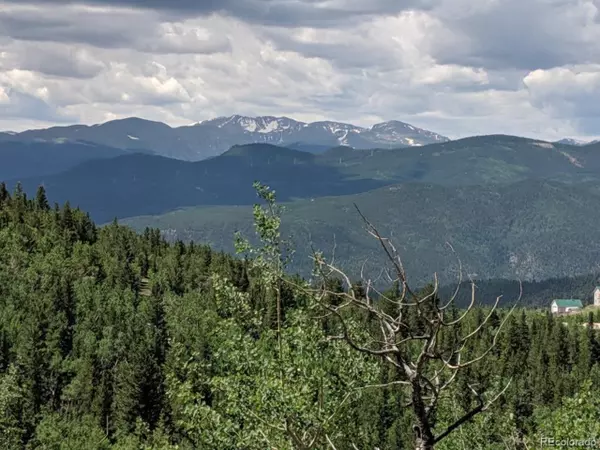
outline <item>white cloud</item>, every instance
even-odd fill
[[[441,85],[450,87],[459,85],[468,86],[486,85],[489,84],[489,77],[484,69],[478,68],[466,67],[454,65],[433,65],[422,72],[419,76],[419,82],[425,85]]]
[[[157,11],[107,6],[49,5],[51,0],[32,7],[27,2],[0,4],[0,45],[0,128],[28,128],[31,124],[74,120],[91,123],[134,115],[178,125],[229,114],[285,115],[303,120],[341,120],[366,125],[382,120],[399,119],[454,137],[473,134],[508,133],[553,139],[565,136],[600,135],[600,126],[593,127],[590,118],[598,118],[599,68],[588,61],[600,56],[600,37],[596,3],[590,0],[480,0],[438,0],[425,2],[427,8],[401,11],[396,2],[381,0],[367,7],[365,2],[323,2],[325,20],[319,20],[315,4],[295,2],[294,11],[305,14],[292,24],[292,3],[275,3],[267,18],[250,14],[244,20],[241,4],[224,16],[209,10],[205,16],[178,16]],[[345,7],[348,20],[335,20],[332,11]]]
[[[7,104],[10,102],[10,98],[9,97],[6,89],[1,86],[0,87],[0,104]]]
[[[581,64],[596,61],[600,58],[600,24],[598,13],[599,0],[479,0],[475,2],[468,0],[445,0],[430,14],[437,19],[437,26],[429,35],[428,49],[440,62],[499,69],[512,67],[529,70],[544,69],[570,64]]]
[[[597,123],[600,116],[600,65],[589,65],[587,66],[562,67],[545,70],[537,70],[530,73],[525,77],[524,82],[529,92],[532,103],[554,117],[567,119],[574,118],[578,123],[583,132],[592,133],[597,133]]]

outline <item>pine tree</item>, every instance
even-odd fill
[[[5,205],[7,205],[10,199],[10,195],[4,182],[0,182],[0,208]]]
[[[37,190],[36,195],[36,199],[35,203],[38,210],[44,211],[48,211],[49,209],[49,205],[45,189],[43,185],[40,185]]]

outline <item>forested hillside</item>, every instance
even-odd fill
[[[411,275],[420,280],[429,279],[434,271],[446,276],[444,282],[454,279],[456,257],[445,243],[452,244],[469,272],[479,278],[519,278],[527,280],[578,275],[596,271],[600,253],[595,243],[600,207],[598,172],[600,168],[599,144],[578,147],[496,134],[418,147],[390,150],[357,150],[347,147],[335,147],[317,154],[268,144],[235,145],[220,156],[197,162],[182,161],[149,154],[126,154],[118,157],[88,160],[95,152],[111,152],[81,145],[77,147],[84,161],[75,166],[67,144],[22,144],[29,152],[17,151],[21,166],[7,186],[12,190],[21,179],[25,193],[33,197],[38,186],[44,185],[51,200],[83,208],[98,223],[109,223],[116,217],[141,231],[147,226],[158,228],[170,239],[192,240],[210,244],[217,250],[233,251],[231,236],[236,230],[248,230],[252,228],[251,206],[257,198],[250,187],[256,179],[276,189],[279,200],[291,203],[283,227],[296,240],[297,254],[293,269],[306,275],[310,270],[310,243],[327,251],[332,249],[334,236],[338,258],[355,276],[365,260],[376,256],[369,240],[362,234],[352,203],[358,203],[376,223],[400,237]],[[16,175],[56,170],[57,164],[70,166],[62,172],[26,177]],[[25,164],[31,159],[40,162],[38,166]]]
[[[402,249],[408,273],[419,281],[429,280],[436,271],[445,283],[455,281],[459,257],[466,271],[478,279],[505,278],[528,280],[580,275],[596,271],[600,255],[600,248],[594,243],[600,240],[600,233],[596,224],[600,222],[600,197],[595,183],[574,185],[544,180],[527,180],[510,184],[448,187],[422,183],[409,183],[391,186],[356,195],[318,198],[287,203],[282,224],[285,233],[290,235],[296,249],[293,269],[308,275],[312,265],[310,258],[311,245],[329,253],[335,251],[337,261],[347,270],[357,276],[362,268],[375,278],[378,274],[382,256],[370,236],[365,232],[354,205],[358,205],[385,233],[393,235]],[[161,229],[165,237],[209,243],[216,248],[233,252],[231,236],[238,230],[248,233],[252,230],[252,209],[248,205],[231,207],[191,208],[159,216],[131,218],[122,221],[141,231],[147,226]]]
[[[367,179],[351,179],[338,169],[318,162],[313,154],[264,144],[234,147],[218,157],[194,163],[147,154],[132,154],[110,159],[88,161],[59,174],[22,179],[23,190],[32,196],[39,185],[44,185],[50,198],[61,203],[67,201],[86,209],[100,223],[122,218],[144,214],[158,214],[187,206],[206,205],[251,205],[256,197],[250,185],[257,179],[278,187],[282,198],[305,198],[313,196],[350,194],[383,186],[384,182]],[[14,179],[8,185],[16,186],[18,180]]]
[[[39,185],[44,185],[51,200],[62,203],[69,201],[91,213],[92,218],[100,223],[132,216],[162,214],[184,207],[214,205],[251,205],[256,198],[249,186],[257,179],[277,190],[280,201],[364,193],[377,188],[399,184],[418,183],[448,187],[470,186],[476,191],[476,186],[503,185],[526,181],[551,180],[570,184],[591,183],[599,185],[600,144],[580,147],[549,143],[511,136],[482,136],[420,147],[390,150],[379,149],[357,150],[347,147],[336,147],[317,155],[303,151],[266,144],[235,145],[223,154],[198,162],[183,161],[150,154],[132,153],[114,158],[82,162],[59,173],[48,173],[27,177],[25,169],[0,178],[12,188],[19,182],[31,197]],[[38,156],[42,160],[48,157],[41,151]]]
[[[458,308],[432,285],[412,292],[397,265],[398,277],[385,293],[374,298],[368,280],[347,282],[316,254],[318,269],[310,283],[286,271],[286,248],[272,191],[260,190],[268,206],[253,210],[260,240],[253,248],[240,238],[237,247],[243,256],[236,258],[192,243],[166,242],[157,230],[147,229],[139,234],[116,223],[98,229],[86,213],[67,205],[50,207],[43,188],[30,200],[19,188],[11,194],[0,184],[0,448],[81,449],[375,449],[517,449],[536,448],[542,437],[584,439],[600,433],[600,335],[581,324],[595,318],[584,316],[556,320],[550,314],[511,308],[518,299],[506,297],[497,308]]]
[[[536,281],[522,281],[507,279],[498,279],[476,280],[478,299],[492,299],[501,294],[506,298],[516,298],[522,289],[521,304],[530,308],[548,309],[550,304],[555,299],[566,298],[581,299],[584,305],[593,305],[593,292],[596,286],[600,285],[600,274],[597,272],[573,277],[552,278]],[[463,306],[468,305],[471,299],[470,281],[463,281],[459,292],[456,298],[456,304]],[[440,287],[440,295],[448,297],[456,290],[456,284]]]
[[[49,143],[4,141],[0,138],[0,180],[15,179],[24,179],[30,177],[45,176],[62,172],[71,168],[85,161],[112,158],[127,154],[126,151],[90,143],[80,142],[71,143],[59,142],[47,142]]]

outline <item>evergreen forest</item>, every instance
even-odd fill
[[[294,251],[280,231],[281,215],[273,190],[256,183],[259,198],[253,212],[258,239],[234,235],[238,255],[230,255],[193,242],[167,242],[156,228],[138,233],[115,222],[99,228],[85,212],[66,203],[50,205],[42,186],[30,199],[18,184],[10,193],[3,183],[0,187],[0,449],[196,449],[221,450],[484,449],[538,449],[543,439],[582,440],[600,437],[600,334],[592,326],[600,317],[594,310],[567,317],[553,317],[547,308],[527,308],[524,301],[536,284],[512,285],[509,295],[497,297],[491,281],[480,291],[474,283],[459,283],[462,293],[439,287],[434,276],[429,285],[411,286],[394,246],[364,217],[364,226],[388,261],[389,286],[381,292],[367,279],[350,279],[330,256],[313,251],[313,276],[303,278],[287,270]],[[555,286],[578,286],[585,281],[552,280]],[[543,285],[544,296],[552,292]]]

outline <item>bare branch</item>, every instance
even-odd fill
[[[457,370],[471,365],[481,360],[489,354],[493,348],[495,348],[497,344],[497,339],[504,325],[512,314],[518,303],[518,300],[513,306],[507,315],[505,316],[498,329],[495,333],[491,344],[486,350],[477,357],[465,363],[459,363],[456,365],[454,365],[440,357],[447,367],[451,369]],[[462,339],[461,348],[452,355],[455,355],[460,353],[464,347],[468,338],[472,337],[475,333],[470,333],[467,337]],[[482,325],[486,323],[491,315],[495,309],[495,307],[488,315],[484,320]],[[475,331],[478,332],[482,328],[481,324]]]
[[[331,255],[331,261],[330,265],[334,265],[335,263],[335,254],[337,247],[337,245],[336,236],[334,232],[333,237],[333,246]]]
[[[367,231],[378,240],[388,259],[395,267],[398,277],[402,282],[405,289],[414,299],[415,295],[406,284],[406,278],[404,269],[401,260],[393,257],[398,254],[397,253],[394,246],[389,243],[387,239],[382,237],[376,227],[365,217],[356,204],[354,204],[355,208],[367,226]],[[387,246],[390,245],[391,251]]]
[[[450,434],[456,429],[473,418],[473,417],[479,413],[487,410],[504,394],[512,382],[512,378],[500,393],[499,393],[492,399],[488,403],[484,403],[484,402],[480,394],[475,391],[472,386],[469,385],[469,387],[476,397],[479,403],[478,406],[473,409],[447,428],[445,431],[435,438],[434,443],[438,443],[439,442]]]
[[[487,404],[474,388],[472,390],[479,404],[434,439],[432,418],[442,397],[456,380],[459,371],[485,358],[497,344],[497,340],[507,321],[522,298],[522,284],[518,299],[494,331],[491,343],[483,352],[464,362],[463,355],[468,343],[488,326],[500,303],[502,296],[497,297],[491,308],[480,323],[462,336],[453,335],[450,349],[441,346],[442,330],[457,333],[452,328],[462,323],[476,306],[476,284],[468,273],[471,286],[471,298],[468,306],[456,317],[445,320],[448,308],[455,303],[463,283],[463,264],[450,242],[445,242],[458,260],[458,281],[448,303],[438,304],[439,282],[437,273],[433,273],[433,288],[427,293],[416,293],[410,288],[402,261],[394,244],[380,233],[355,204],[355,208],[365,224],[368,233],[376,239],[391,267],[390,271],[384,266],[375,282],[367,276],[366,266],[369,260],[365,258],[360,269],[360,280],[364,288],[364,295],[358,293],[348,275],[334,264],[334,258],[328,263],[320,253],[313,252],[314,265],[324,280],[314,297],[320,306],[329,313],[324,317],[334,317],[339,321],[340,335],[328,337],[328,340],[342,340],[358,352],[381,358],[400,371],[400,379],[388,383],[368,385],[356,389],[385,388],[395,386],[406,386],[411,393],[411,406],[417,418],[418,440],[432,444],[444,438],[476,415],[487,410],[507,389],[508,385]],[[342,312],[347,308],[355,308],[366,313],[375,321],[379,331],[371,330],[368,338],[355,330],[353,320]],[[375,285],[382,275],[401,289],[398,298],[393,298],[379,291]],[[343,292],[334,292],[326,288],[327,277],[332,275],[340,278],[345,285]],[[418,328],[404,318],[407,308],[415,308],[419,323]],[[387,302],[396,307],[391,309],[381,307],[382,302]],[[373,301],[376,296],[380,302]]]
[[[476,299],[475,290],[476,286],[473,280],[471,278],[471,301],[464,313],[455,320],[450,322],[443,322],[444,326],[452,326],[457,324],[461,322],[471,311],[475,304]],[[501,297],[498,297],[497,302],[499,302],[500,298]]]
[[[411,383],[407,381],[398,380],[390,382],[389,383],[377,384],[362,386],[356,389],[362,389],[381,388],[385,388],[394,386],[399,385],[411,385]]]
[[[325,436],[328,443],[332,449],[333,450],[337,450],[336,448],[327,434]]]
[[[456,256],[457,258],[459,268],[458,281],[456,288],[451,298],[446,305],[440,308],[440,310],[444,310],[452,304],[453,304],[459,293],[462,282],[462,275],[463,273],[462,262],[459,256],[456,252],[453,246],[447,241],[446,244]]]

